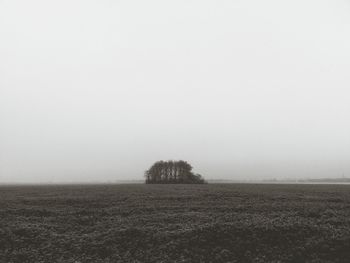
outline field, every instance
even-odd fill
[[[247,262],[350,262],[350,186],[342,185],[292,185],[224,184],[194,185],[136,185],[9,186],[0,186],[0,262],[76,262]]]

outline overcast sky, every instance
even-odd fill
[[[268,0],[178,0],[174,1],[158,0],[92,1],[84,0],[36,1],[0,0],[0,182],[45,182],[110,181],[124,179],[142,179],[144,171],[156,160],[186,159],[207,179],[243,179],[339,177],[343,175],[350,177],[350,0],[296,0],[292,1]]]

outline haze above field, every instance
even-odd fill
[[[183,159],[192,163],[195,171],[203,174],[207,179],[326,178],[350,175],[350,15],[350,3],[344,0],[248,1],[73,1],[14,1],[0,1],[0,182],[72,182],[141,179],[144,171],[156,160]]]

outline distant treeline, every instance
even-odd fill
[[[194,174],[192,171],[192,166],[185,161],[179,160],[181,161],[159,161],[155,163],[145,172],[146,184],[171,184],[175,183],[196,184],[201,184],[206,183],[200,174]]]
[[[350,183],[350,178],[318,178],[316,179],[299,179],[298,182],[313,182],[328,183],[326,182],[333,183]]]

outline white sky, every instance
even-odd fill
[[[33,1],[0,0],[0,182],[53,182],[100,181],[126,179],[143,179],[143,171],[158,159],[186,159],[208,179],[246,179],[324,177],[350,176],[350,2],[343,0],[296,0],[292,1],[228,0],[125,1],[51,0]]]

